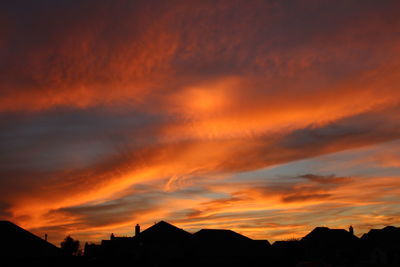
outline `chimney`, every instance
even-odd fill
[[[46,233],[44,236],[44,240],[47,241],[48,237],[48,235]]]
[[[354,235],[354,230],[352,226],[350,226],[349,229],[350,234]]]
[[[138,236],[140,233],[140,226],[138,223],[135,227],[135,236]]]

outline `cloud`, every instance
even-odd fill
[[[130,195],[112,200],[94,204],[88,204],[77,206],[66,207],[51,211],[43,217],[52,217],[57,218],[61,216],[69,218],[74,218],[73,223],[76,229],[83,228],[90,228],[102,226],[112,227],[113,225],[117,225],[123,223],[125,224],[130,221],[138,220],[139,217],[150,211],[155,212],[153,211],[160,207],[161,203],[159,203],[162,198],[163,192],[152,192],[150,193],[142,192],[138,195],[135,191]]]
[[[398,177],[337,177],[333,175],[326,176],[313,174],[309,174],[305,176],[326,180],[331,180],[332,184],[315,180],[304,179],[304,175],[276,179],[263,182],[238,182],[214,183],[210,185],[210,190],[226,195],[216,200],[199,203],[198,206],[184,212],[175,211],[170,214],[179,224],[194,230],[205,227],[214,228],[229,228],[251,236],[255,238],[267,238],[271,240],[276,240],[295,237],[300,237],[308,232],[314,227],[324,225],[331,227],[347,227],[351,224],[357,228],[357,233],[360,234],[372,227],[377,227],[387,224],[386,218],[392,224],[398,224],[399,220],[395,216],[398,212],[396,206],[398,202]]]
[[[309,180],[309,181],[321,184],[337,184],[344,183],[349,180],[348,179],[347,177],[336,177],[333,175],[325,176],[310,174],[306,174],[299,176],[299,178],[303,178]]]
[[[47,0],[24,8],[21,3],[3,4],[2,13],[6,27],[2,32],[2,81],[1,91],[4,96],[0,104],[1,110],[40,110],[60,106],[72,106],[83,108],[99,105],[130,105],[138,106],[160,96],[164,96],[205,81],[234,76],[252,81],[238,89],[245,99],[260,100],[268,106],[274,103],[267,100],[272,96],[279,107],[281,98],[304,95],[295,92],[306,90],[311,106],[319,103],[319,95],[324,94],[325,101],[329,101],[329,87],[339,85],[340,89],[335,91],[336,96],[357,94],[361,99],[370,95],[380,98],[383,94],[378,95],[364,86],[380,83],[381,90],[396,93],[396,89],[391,82],[396,75],[397,59],[395,55],[398,40],[391,38],[396,27],[396,1],[389,1],[377,7],[371,0],[360,5],[353,3],[334,5],[304,5],[301,0],[288,4],[261,1],[246,5],[240,2],[222,1],[217,4],[205,1],[190,3],[179,1],[167,5],[161,1],[122,1],[116,5],[106,1],[61,1],[57,4]],[[342,85],[343,80],[353,90],[348,90]],[[300,98],[300,108],[304,100]]]
[[[323,127],[311,127],[295,131],[287,135],[267,135],[259,137],[212,140],[186,140],[167,142],[161,138],[163,131],[153,127],[148,128],[155,130],[150,143],[131,144],[125,141],[121,143],[119,138],[101,139],[100,145],[108,144],[116,149],[103,150],[105,154],[92,159],[85,157],[87,162],[80,166],[71,166],[69,161],[61,161],[57,171],[52,168],[41,170],[30,169],[15,171],[4,168],[1,182],[3,186],[2,201],[11,205],[10,211],[15,219],[34,210],[37,214],[67,206],[81,205],[99,199],[105,200],[114,198],[116,194],[134,184],[169,177],[183,177],[177,186],[186,187],[185,180],[217,175],[225,175],[243,171],[248,171],[345,150],[357,148],[395,139],[399,137],[398,128],[394,125],[397,109],[390,109],[379,112],[368,113],[340,120]],[[302,194],[285,195],[285,200],[290,201],[300,198],[307,199],[328,198],[327,193],[310,191],[306,188],[293,188],[289,190],[302,190]],[[309,176],[305,176],[301,179],[308,179],[322,185],[340,183],[342,178],[334,179]],[[88,134],[88,140],[93,140],[89,135],[98,131],[96,128],[78,131],[79,135]],[[122,120],[121,129],[129,129],[130,125]],[[51,153],[55,146],[44,147],[45,153]],[[60,143],[61,148],[65,147],[67,153],[69,143]],[[380,127],[372,131],[376,121],[380,121]],[[113,130],[118,130],[119,125],[113,122]],[[60,192],[66,193],[71,197],[65,198]],[[75,122],[66,124],[76,127]],[[62,156],[56,149],[55,155]],[[24,203],[31,203],[28,209]],[[122,140],[130,137],[122,135]],[[140,141],[142,132],[138,131]],[[28,157],[32,164],[35,160]],[[45,127],[44,136],[48,134]],[[33,137],[33,144],[37,142]],[[131,137],[135,136],[134,131]]]

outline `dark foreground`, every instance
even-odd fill
[[[138,226],[134,237],[116,237],[112,234],[109,240],[102,240],[101,244],[86,244],[84,248],[84,254],[80,256],[68,255],[61,249],[9,222],[0,222],[0,233],[3,238],[0,251],[0,266],[129,266],[266,266],[313,266],[317,267],[334,266],[400,266],[400,228],[389,226],[382,229],[372,229],[360,238],[354,235],[351,227],[349,231],[342,229],[331,229],[324,227],[318,227],[299,240],[277,241],[271,245],[267,240],[254,240],[229,230],[205,229],[193,234],[187,232],[168,223],[162,221],[141,232]]]

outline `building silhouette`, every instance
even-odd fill
[[[244,266],[258,266],[258,263],[263,262],[265,257],[266,257],[271,246],[267,240],[254,240],[230,230],[212,229],[203,229],[195,233],[192,236],[193,257],[199,262],[201,266],[209,266],[213,264],[220,266],[223,265],[229,265],[240,264]]]
[[[132,236],[120,237],[112,233],[109,240],[102,240],[100,244],[92,244],[86,243],[84,249],[84,256],[67,256],[57,247],[46,241],[47,235],[43,239],[8,221],[0,221],[0,266],[67,266],[100,266],[104,265],[119,266],[258,266],[291,266],[296,267],[309,266],[400,266],[400,228],[389,226],[382,229],[372,229],[360,238],[354,235],[354,231],[351,226],[348,230],[342,229],[332,229],[325,227],[317,227],[301,239],[274,242],[272,246],[267,240],[254,240],[233,231],[225,229],[203,229],[192,234],[165,221],[161,221],[142,231],[137,223]]]
[[[100,245],[88,244],[85,245],[85,256],[89,258],[105,261],[115,260],[135,262],[139,265],[150,266],[193,266],[209,266],[241,263],[253,266],[259,266],[258,264],[262,258],[266,256],[266,252],[271,246],[267,240],[253,240],[230,230],[210,229],[203,229],[193,234],[170,224],[164,221],[160,221],[142,232],[138,232],[139,225],[135,226],[135,235],[131,237],[114,237],[109,240],[103,240]]]
[[[372,229],[367,233],[362,236],[361,239],[363,242],[364,262],[371,264],[379,265],[383,265],[400,266],[400,228],[392,226],[388,226],[382,229]]]
[[[6,266],[5,264],[16,260],[21,261],[48,261],[62,256],[61,249],[43,239],[8,221],[0,221],[0,261],[1,259],[0,266]]]
[[[351,265],[357,263],[360,257],[360,239],[352,234],[352,233],[343,229],[332,229],[325,227],[317,227],[301,239],[301,244],[304,251],[304,258],[307,260],[316,260],[321,262],[325,262],[336,265]]]

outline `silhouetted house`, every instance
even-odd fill
[[[136,236],[134,237],[141,242],[145,242],[149,243],[153,242],[160,243],[164,242],[167,243],[184,243],[188,241],[191,237],[190,233],[182,229],[168,223],[164,221],[161,221],[148,228]]]
[[[86,243],[84,249],[84,254],[85,258],[93,260],[96,259],[115,259],[122,258],[127,259],[132,258],[136,247],[134,239],[131,237],[117,237],[112,233],[109,240],[102,240],[100,244],[90,244]]]
[[[380,265],[391,264],[391,266],[400,266],[400,228],[392,226],[388,226],[382,229],[374,229],[370,230],[367,234],[364,234],[361,238],[363,245],[363,259],[365,263]]]
[[[359,261],[360,255],[360,240],[350,232],[343,229],[332,229],[325,227],[318,227],[301,239],[301,242],[305,252],[305,258],[319,261],[336,265],[340,265],[353,264]]]
[[[134,237],[137,252],[136,255],[147,263],[151,262],[155,264],[162,263],[173,265],[173,263],[180,264],[188,257],[188,248],[189,250],[192,235],[185,231],[164,221],[161,221],[141,232]]]
[[[135,231],[135,236],[129,237],[117,237],[112,234],[109,240],[102,240],[101,245],[89,244],[85,245],[85,256],[90,259],[112,260],[135,263],[139,265],[148,266],[158,265],[162,264],[167,265],[182,264],[185,258],[188,254],[187,252],[190,247],[191,234],[162,220],[140,233],[140,226],[136,224]]]
[[[242,266],[255,266],[259,263],[264,262],[271,244],[266,240],[258,240],[256,241],[230,230],[208,229],[204,229],[193,234],[193,258],[205,266],[212,264],[226,266],[234,264],[242,264]]]
[[[62,253],[60,249],[43,239],[8,221],[0,221],[0,235],[1,239],[0,246],[0,258],[2,262],[6,261],[33,260],[40,260],[56,258],[62,256]]]

